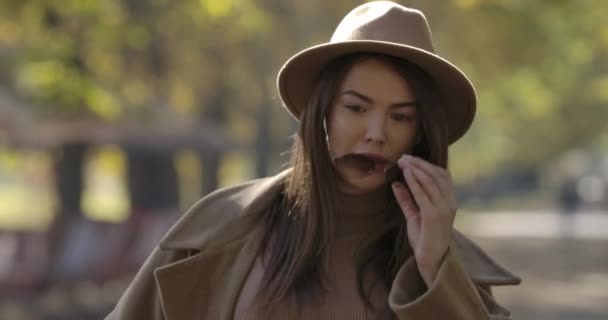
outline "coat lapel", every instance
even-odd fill
[[[257,255],[261,232],[257,231],[244,239],[230,244],[218,251],[198,252],[192,256],[169,265],[158,268],[155,273],[158,288],[165,315],[166,320],[187,319],[208,319],[227,320],[232,319],[235,306],[245,279]]]
[[[186,213],[161,241],[159,245],[162,250],[186,250],[195,253],[189,257],[155,269],[155,277],[166,320],[185,319],[204,319],[225,320],[232,319],[232,313],[236,305],[242,286],[255,259],[263,236],[263,225],[260,220],[261,214],[270,204],[282,189],[283,183],[290,170],[286,170],[275,177],[256,180],[231,188],[221,190],[207,196]]]

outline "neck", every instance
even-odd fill
[[[357,194],[347,193],[343,191],[338,191],[336,195],[335,229],[338,237],[346,235],[368,232],[372,232],[382,227],[384,220],[384,212],[387,201],[388,191],[387,187],[383,187],[364,194]]]

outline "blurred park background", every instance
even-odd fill
[[[109,311],[142,261],[171,224],[200,197],[217,188],[282,170],[296,125],[280,105],[275,86],[275,75],[285,59],[307,46],[328,41],[340,18],[361,1],[343,0],[0,0],[0,319],[99,319]],[[422,10],[428,17],[438,53],[462,68],[476,86],[479,98],[476,120],[466,136],[452,146],[450,163],[461,205],[457,225],[501,263],[525,280],[520,287],[497,288],[499,301],[514,312],[514,319],[608,319],[608,42],[608,0],[523,1],[519,0],[413,0],[399,2]]]

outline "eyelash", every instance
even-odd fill
[[[396,114],[391,116],[392,119],[397,121],[404,122],[413,120],[413,117],[405,114]],[[361,113],[361,112],[365,112],[367,110],[363,107],[358,105],[345,105],[346,108],[354,112]]]
[[[394,120],[399,121],[410,121],[414,118],[413,117],[408,115],[402,114],[396,114],[391,116]]]
[[[352,111],[357,112],[364,112],[365,110],[365,108],[358,105],[346,105],[345,107]]]

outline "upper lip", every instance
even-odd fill
[[[372,153],[357,153],[355,154],[365,156],[369,158],[380,164],[386,164],[391,163],[393,162],[389,160],[382,156],[378,154]]]

